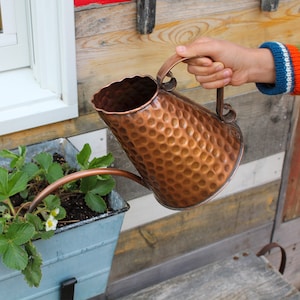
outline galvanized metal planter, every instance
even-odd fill
[[[87,299],[105,292],[114,253],[125,212],[129,209],[128,204],[119,196],[117,192],[113,191],[110,195],[109,200],[114,211],[94,218],[69,225],[57,230],[55,235],[49,240],[36,240],[35,244],[43,259],[42,271],[43,275],[39,288],[30,288],[24,280],[23,276],[20,272],[8,269],[2,264],[0,264],[0,287],[1,293],[7,299],[13,300],[26,299],[53,300],[60,299],[61,287],[62,283],[73,278],[75,282],[74,299]],[[48,151],[52,149],[57,152],[65,154],[76,150],[64,139],[48,142],[42,148],[41,144],[34,148],[29,147],[31,152]]]

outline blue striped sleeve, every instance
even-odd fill
[[[259,48],[265,48],[269,49],[272,53],[274,59],[275,65],[276,76],[276,80],[275,84],[255,83],[260,92],[271,95],[283,94],[292,92],[294,88],[294,70],[293,70],[291,58],[287,49],[282,43],[276,42],[264,42]]]

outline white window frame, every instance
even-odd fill
[[[17,7],[21,2],[26,3],[28,16],[30,20],[32,34],[30,36],[32,51],[30,67],[23,68],[0,73],[0,134],[2,135],[53,123],[77,117],[78,113],[77,85],[76,64],[74,6],[73,0],[9,0],[14,2]]]

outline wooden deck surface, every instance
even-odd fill
[[[241,300],[245,299],[250,300],[282,300],[286,299],[293,300],[300,299],[300,294],[297,289],[284,280],[280,273],[269,263],[265,257],[258,257],[250,251],[244,251],[237,254],[195,270],[174,278],[121,298],[118,300],[145,300],[165,300],[169,299],[184,300],[195,300],[193,299],[204,300]]]

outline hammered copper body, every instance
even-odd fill
[[[105,87],[95,94],[92,100],[94,107],[116,137],[141,176],[146,186],[152,190],[157,200],[164,206],[174,209],[181,209],[191,207],[210,199],[219,192],[230,179],[240,162],[243,150],[242,134],[235,121],[235,113],[228,104],[223,104],[223,89],[218,89],[217,104],[217,114],[212,112],[184,97],[172,91],[176,86],[176,81],[169,70],[184,58],[174,55],[160,69],[156,80],[148,76],[137,76],[113,83]],[[163,83],[165,76],[172,78],[169,82]],[[224,109],[228,112],[223,114]]]

